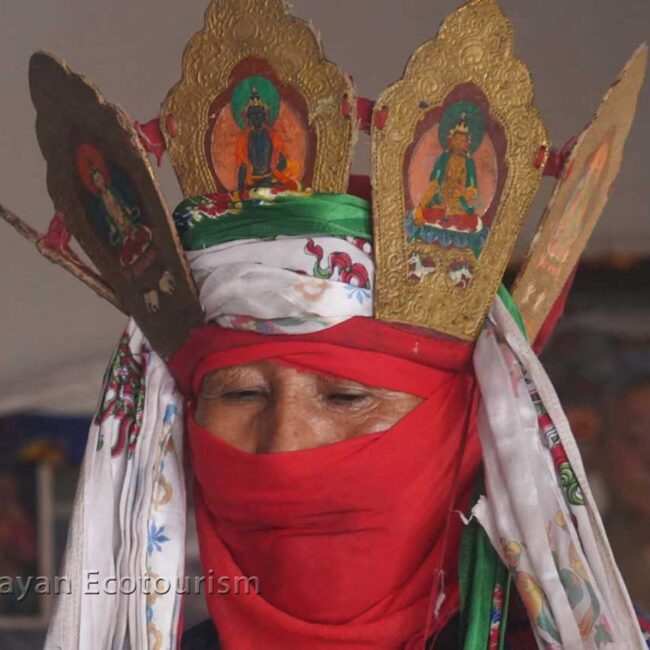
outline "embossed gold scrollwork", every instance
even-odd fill
[[[230,73],[236,65],[247,58],[258,58],[268,63],[281,82],[295,88],[306,100],[309,122],[316,134],[316,153],[311,187],[316,191],[337,193],[346,191],[353,148],[356,138],[356,105],[354,91],[348,76],[338,67],[325,59],[318,37],[307,23],[290,15],[283,0],[212,0],[206,12],[204,29],[191,39],[183,54],[183,77],[167,95],[161,110],[161,126],[171,161],[185,197],[217,190],[217,184],[211,172],[204,146],[211,103],[228,86]],[[346,95],[350,109],[344,116],[341,106]]]
[[[412,55],[403,78],[385,90],[377,101],[376,110],[387,110],[385,128],[372,130],[374,235],[377,268],[375,314],[380,319],[423,326],[468,341],[475,340],[498,287],[527,210],[539,185],[541,173],[532,165],[536,154],[547,142],[547,134],[539,113],[532,105],[533,89],[529,71],[514,57],[512,26],[493,0],[473,0],[445,20],[436,39],[425,43]],[[506,144],[505,162],[508,171],[489,235],[478,260],[470,251],[417,242],[408,242],[405,235],[404,222],[406,212],[403,168],[406,155],[425,107],[441,106],[455,87],[469,83],[478,87],[487,99],[492,117],[503,127]],[[436,270],[416,283],[409,282],[407,260],[414,250],[433,258]],[[466,264],[474,271],[469,285],[461,288],[452,283],[446,270],[450,264]]]

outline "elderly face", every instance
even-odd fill
[[[219,438],[241,450],[259,454],[285,452],[314,448],[366,434],[387,430],[423,400],[408,394],[370,387],[351,381],[302,371],[266,361],[213,371],[204,377],[196,411],[196,422]]]

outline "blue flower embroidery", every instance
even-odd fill
[[[148,541],[147,554],[152,554],[154,550],[158,551],[162,551],[162,544],[170,540],[164,533],[164,525],[157,527],[154,520],[151,524],[148,533]]]
[[[370,290],[353,285],[347,285],[346,288],[347,293],[347,297],[351,299],[356,299],[359,304],[363,304],[364,301],[371,298],[371,294]]]
[[[164,423],[169,424],[173,423],[177,410],[176,404],[168,404],[165,409],[164,418]]]

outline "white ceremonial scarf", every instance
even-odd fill
[[[510,567],[514,581],[528,611],[539,648],[577,650],[608,648],[642,650],[646,648],[630,599],[615,562],[591,492],[575,440],[552,385],[539,361],[501,300],[497,298],[475,348],[474,366],[481,393],[478,424],[483,450],[487,493],[472,510],[505,564]]]
[[[222,244],[199,251],[190,251],[186,254],[199,289],[199,296],[206,313],[206,320],[233,329],[250,329],[266,333],[304,334],[325,329],[355,316],[372,316],[372,284],[374,269],[368,242],[335,237],[279,237],[271,241],[247,240]],[[368,286],[359,286],[358,276],[367,278]],[[351,278],[351,272],[356,270],[358,274]],[[313,254],[314,249],[318,250],[318,256]]]
[[[91,426],[74,505],[63,569],[71,588],[60,595],[45,645],[46,650],[130,648],[159,650],[176,647],[180,595],[176,585],[184,570],[185,552],[185,485],[182,472],[183,448],[182,400],[164,363],[151,350],[137,326],[131,320],[122,338],[118,351],[107,372],[98,412]]]

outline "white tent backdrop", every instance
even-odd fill
[[[166,92],[180,77],[181,52],[189,37],[201,27],[207,0],[0,0],[0,201],[43,231],[53,213],[45,185],[45,167],[34,134],[34,112],[28,92],[27,71],[29,56],[35,50],[46,49],[61,55],[74,69],[92,79],[108,99],[122,106],[135,119],[145,121],[155,116]],[[0,412],[25,408],[92,411],[103,368],[125,319],[72,277],[42,259],[6,225],[0,224],[0,300],[2,316],[0,330]],[[601,97],[635,47],[650,35],[650,2],[646,0],[501,0],[501,6],[513,21],[517,35],[516,52],[529,66],[535,79],[537,104],[544,116],[554,143],[560,145],[587,124]],[[443,17],[458,6],[458,0],[293,0],[295,13],[312,21],[320,30],[328,57],[342,65],[353,77],[361,95],[374,98],[385,86],[400,77],[410,52],[434,34]],[[650,254],[650,180],[650,83],[645,84],[620,178],[588,251],[591,256],[613,251]],[[167,161],[157,173],[171,208],[179,198],[177,184]],[[538,201],[530,214],[525,236],[529,238],[553,183],[546,178]],[[364,174],[369,169],[369,146],[366,138],[360,142],[354,170]]]

